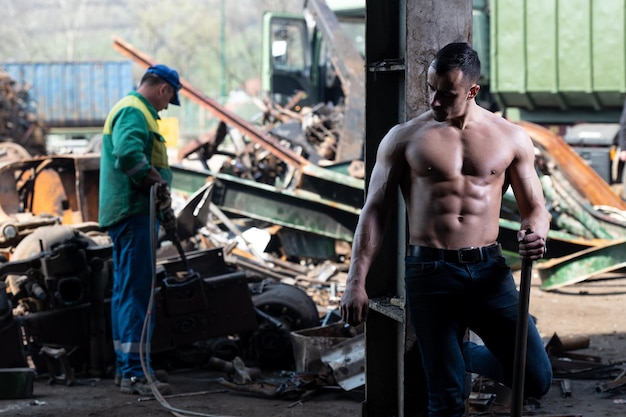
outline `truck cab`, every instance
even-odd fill
[[[344,97],[341,84],[331,60],[329,42],[324,37],[312,16],[306,11],[302,14],[293,14],[266,12],[263,19],[263,42],[262,87],[271,100],[283,106],[288,105],[292,99],[296,111],[302,106],[314,105],[318,103],[340,103]],[[334,13],[341,27],[352,41],[352,45],[363,58],[365,54],[365,0],[327,1],[328,6]]]

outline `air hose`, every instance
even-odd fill
[[[139,350],[142,369],[156,400],[167,410],[177,417],[197,416],[204,417],[232,417],[234,416],[215,415],[185,410],[171,406],[158,390],[151,372],[148,366],[148,362],[150,357],[150,342],[153,336],[149,333],[151,328],[150,324],[153,319],[154,297],[156,286],[156,224],[156,220],[157,212],[156,207],[158,187],[165,187],[154,183],[150,190],[150,242],[152,262],[151,261],[152,275],[152,283],[148,306],[142,330]]]

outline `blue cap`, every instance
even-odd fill
[[[166,66],[161,64],[150,66],[146,72],[154,74],[158,76],[166,81],[175,88],[175,93],[174,97],[170,100],[169,104],[180,105],[178,94],[179,91],[182,86],[180,82],[178,73],[177,71]]]

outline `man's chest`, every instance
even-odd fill
[[[405,156],[411,171],[418,176],[429,177],[436,179],[455,178],[459,176],[486,177],[503,175],[513,158],[510,148],[500,140],[495,138],[474,136],[467,138],[459,135],[455,137],[427,136],[414,142],[407,148]]]

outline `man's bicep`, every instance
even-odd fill
[[[368,190],[368,194],[374,202],[388,206],[391,198],[395,194],[401,175],[399,171],[403,161],[398,160],[398,156],[388,142],[383,141],[377,153],[377,158],[370,179]]]
[[[534,148],[532,144],[528,146],[525,146],[511,165],[508,171],[508,176],[517,202],[522,215],[536,205],[543,205],[544,201],[543,192],[535,166]]]

